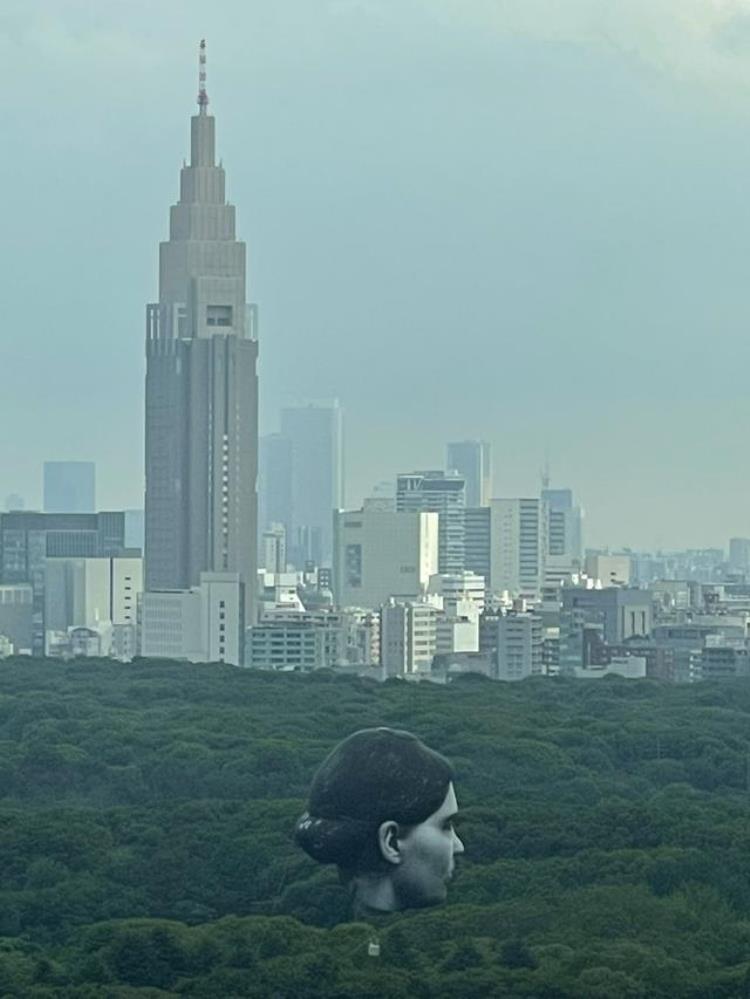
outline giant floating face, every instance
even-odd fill
[[[386,728],[358,731],[337,745],[319,768],[312,782],[308,809],[298,821],[295,833],[297,841],[315,860],[338,865],[343,880],[353,888],[355,907],[385,911],[438,904],[446,899],[447,883],[453,874],[456,856],[464,851],[453,825],[457,807],[452,768],[449,762],[410,733]]]
[[[412,827],[400,841],[401,860],[392,873],[395,891],[400,903],[398,908],[431,906],[445,901],[447,893],[447,883],[453,875],[455,867],[455,858],[465,850],[455,830],[454,821],[458,810],[454,787],[450,782],[443,804],[424,821]]]

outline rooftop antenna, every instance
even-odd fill
[[[550,486],[550,465],[548,452],[546,453],[543,467],[541,470],[541,484],[543,490],[548,490]]]
[[[206,46],[205,39],[201,39],[199,49],[199,88],[197,100],[200,115],[205,115],[209,100],[206,90]]]

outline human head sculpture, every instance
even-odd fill
[[[295,827],[295,841],[317,862],[337,864],[341,880],[352,888],[355,910],[388,912],[434,905],[444,902],[456,857],[464,848],[452,825],[457,809],[452,764],[409,732],[382,727],[357,731],[338,744],[325,759],[313,778],[307,808]]]

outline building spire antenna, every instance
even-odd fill
[[[541,480],[542,490],[548,490],[550,486],[550,467],[549,454],[545,452],[544,464],[540,474]]]
[[[207,113],[207,107],[209,103],[209,99],[206,90],[206,46],[205,39],[201,39],[199,49],[199,87],[197,101],[199,108],[199,114],[204,115]]]

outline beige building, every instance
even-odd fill
[[[430,578],[438,570],[438,513],[398,512],[366,507],[358,511],[334,511],[334,546],[333,593],[336,606],[376,608],[392,597],[405,600],[416,599],[426,591]]]
[[[547,505],[538,498],[491,499],[490,508],[490,589],[495,595],[507,590],[511,597],[521,597],[534,601],[539,599],[545,578],[545,568],[548,545],[548,526]]]

